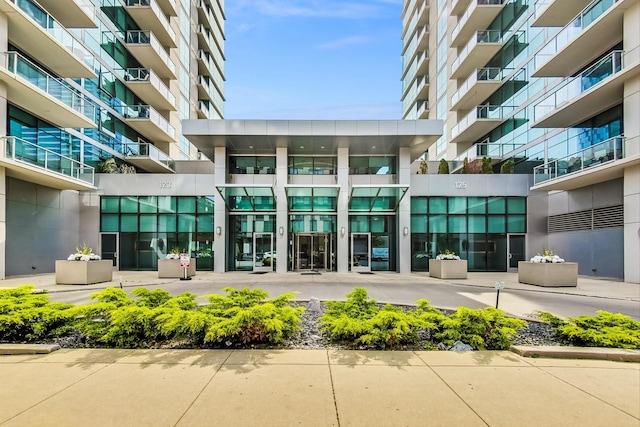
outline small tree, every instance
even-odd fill
[[[421,160],[419,166],[417,173],[418,174],[427,174],[428,172],[428,165],[426,161],[425,160]]]
[[[514,172],[514,163],[512,159],[509,159],[501,165],[500,172],[502,174],[513,174]]]
[[[468,159],[466,156],[463,161],[463,166],[461,170],[461,174],[467,174],[468,172]]]
[[[493,160],[489,157],[483,157],[482,161],[481,172],[484,174],[493,174],[493,169],[491,164],[491,160]]]
[[[449,174],[449,166],[448,162],[444,159],[441,159],[439,163],[438,172],[438,174]]]

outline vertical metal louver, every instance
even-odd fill
[[[599,208],[581,211],[558,215],[549,216],[548,221],[548,233],[554,233],[578,231],[584,231],[607,228],[624,227],[623,212],[623,205],[609,207]]]

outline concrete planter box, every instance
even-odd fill
[[[577,287],[578,264],[569,262],[561,263],[533,263],[525,261],[519,261],[518,266],[518,278],[519,282],[538,286],[551,287]]]
[[[84,285],[105,282],[109,282],[113,280],[113,264],[112,260],[76,261],[56,260],[55,265],[55,276],[57,284],[73,284]]]
[[[180,266],[180,259],[158,259],[158,278],[180,278],[184,277],[184,268]],[[190,277],[196,274],[196,258],[190,258],[190,265],[187,269],[187,276]]]
[[[467,260],[445,260],[429,259],[429,276],[444,279],[467,279]]]

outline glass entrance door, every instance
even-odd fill
[[[253,271],[273,271],[276,260],[276,254],[273,249],[273,233],[253,233]]]
[[[519,261],[525,261],[525,235],[519,235],[509,234],[508,243],[508,266],[509,270],[517,270]]]
[[[118,269],[118,233],[101,233],[100,238],[101,255],[102,259],[107,260],[112,260],[114,268]]]
[[[312,270],[318,271],[320,270],[327,271],[331,268],[330,264],[331,256],[329,252],[331,250],[330,239],[330,235],[326,233],[305,233],[301,234],[296,234],[295,241],[295,256],[294,267],[297,271]]]
[[[351,233],[351,271],[358,272],[371,272],[371,233]]]

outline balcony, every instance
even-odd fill
[[[477,30],[485,30],[498,15],[504,6],[506,0],[472,0],[471,4],[467,7],[465,13],[458,18],[458,24],[454,28],[451,35],[451,42],[450,47],[458,47],[464,44]]]
[[[127,162],[132,164],[150,173],[175,173],[175,167],[174,160],[172,159],[153,145],[148,143],[131,143],[127,144],[123,144],[124,152]]]
[[[467,78],[453,95],[451,99],[452,110],[467,110],[474,106],[482,103],[502,85],[504,77],[512,72],[512,69],[503,69],[496,66],[477,69]]]
[[[124,117],[126,123],[150,140],[161,142],[175,142],[176,139],[175,130],[168,122],[165,118],[158,114],[158,112],[148,105],[138,105],[134,106],[127,106],[121,107],[121,113]]]
[[[197,117],[199,119],[209,119],[211,118],[210,113],[210,105],[208,101],[199,100],[198,102]]]
[[[159,110],[165,110],[176,111],[176,101],[175,96],[171,93],[169,89],[155,73],[153,70],[142,68],[128,68],[124,70],[125,82],[128,87],[140,98],[154,107]]]
[[[621,41],[623,36],[623,16],[626,9],[632,6],[638,0],[595,0],[566,26],[546,45],[535,55],[535,70],[531,76],[538,77],[560,77],[572,75],[592,62],[604,52]]]
[[[459,170],[463,165],[465,158],[470,163],[477,159],[481,159],[484,157],[492,158],[492,164],[495,164],[508,157],[515,150],[523,146],[525,144],[510,144],[488,143],[477,143],[454,159],[454,164],[459,163],[458,167],[454,168],[452,172]]]
[[[456,16],[462,14],[464,10],[469,6],[470,0],[452,0],[452,2],[450,14],[452,16]]]
[[[60,77],[77,78],[81,77],[92,78],[96,77],[93,66],[95,59],[72,35],[47,12],[32,0],[0,0],[0,12],[6,13],[8,24],[8,38],[10,42],[43,64],[47,64],[47,68]]]
[[[505,117],[516,108],[512,106],[488,105],[482,105],[475,108],[454,126],[451,131],[451,138],[450,143],[455,143],[474,142],[478,140],[503,122]]]
[[[410,17],[410,21],[407,21],[407,17],[405,13],[403,16],[401,40],[404,40],[410,38],[417,27],[421,25],[427,25],[429,21],[429,0],[421,0],[421,4],[416,8],[416,1],[412,1],[410,7],[406,9],[406,12],[415,12]]]
[[[537,104],[534,109],[534,122],[532,126],[545,128],[572,127],[623,101],[624,85],[630,79],[639,75],[640,69],[640,48],[636,48],[630,52],[614,51],[609,54],[577,76],[568,78],[552,93],[546,98]]]
[[[571,155],[552,160],[534,168],[534,185],[531,190],[543,190],[547,191],[558,190],[571,190],[623,177],[625,168],[640,164],[640,156],[636,155],[628,158],[625,155],[626,147],[630,144],[638,145],[638,137],[633,138],[633,141],[622,136],[618,136],[586,148]]]
[[[38,0],[38,3],[52,15],[59,23],[68,28],[96,28],[96,11],[90,0]]]
[[[0,165],[6,169],[8,175],[26,181],[61,190],[95,190],[94,181],[94,168],[68,157],[64,156],[25,140],[16,137],[8,136],[0,138]]]
[[[569,1],[563,0],[538,0],[535,5],[535,19],[531,26],[540,27],[563,27],[567,24],[587,6],[592,0],[573,0]]]
[[[125,0],[127,13],[132,17],[141,29],[146,30],[150,30],[156,37],[161,44],[166,47],[173,48],[177,48],[176,39],[176,34],[172,29],[169,21],[159,6],[156,0]]]
[[[473,70],[478,68],[482,68],[502,47],[506,38],[502,36],[501,32],[497,30],[488,30],[484,31],[478,31],[469,41],[462,50],[458,52],[457,57],[451,65],[452,79],[459,79],[470,75]]]
[[[13,104],[40,117],[53,124],[62,128],[96,128],[96,107],[77,91],[62,80],[53,77],[37,66],[16,52],[8,52],[0,55],[1,62],[0,71],[0,78],[7,86],[7,99]]]
[[[212,90],[212,83],[210,79],[204,76],[199,75],[197,81],[198,95],[198,99],[210,100],[213,101]]]
[[[417,103],[417,119],[426,119],[428,118],[429,110],[429,101],[427,100],[418,100]]]
[[[178,9],[176,0],[157,0],[157,2],[161,9],[162,9],[166,16],[177,16],[178,14]]]
[[[176,66],[169,58],[168,54],[160,44],[151,31],[141,30],[126,31],[125,46],[134,57],[146,68],[154,70],[160,78],[176,80]]]

